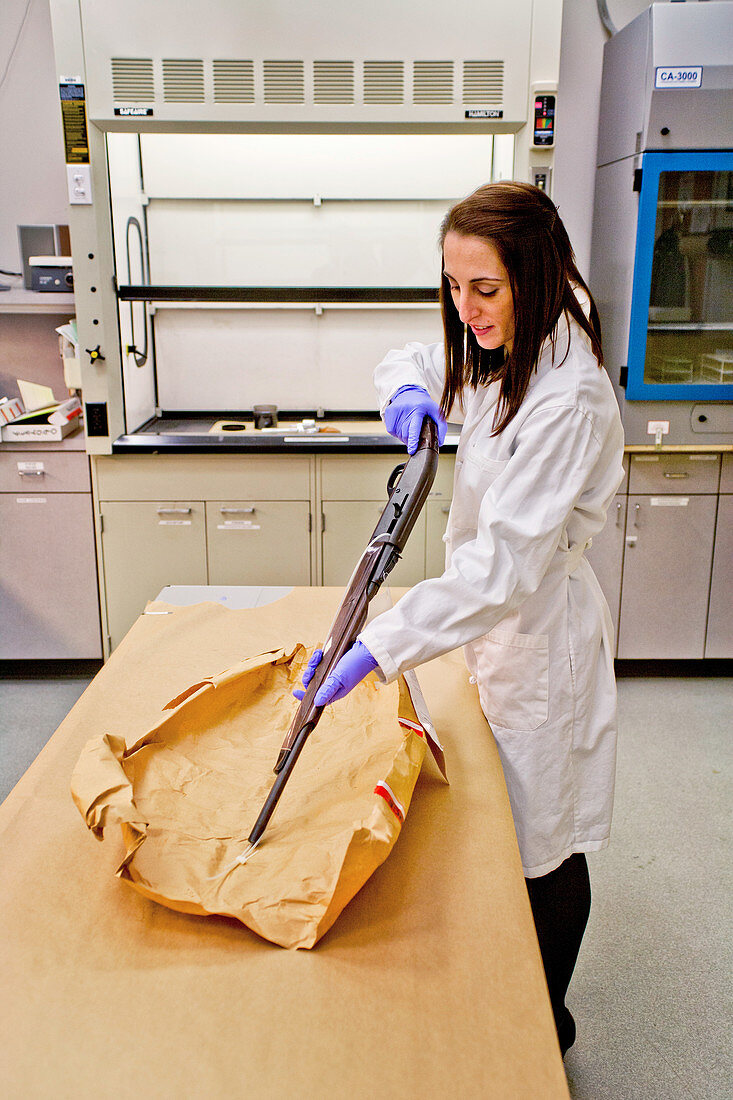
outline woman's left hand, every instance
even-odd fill
[[[378,667],[378,663],[363,643],[357,641],[344,655],[319,689],[314,700],[315,706],[323,707],[346,696],[365,676]],[[315,650],[303,674],[302,681],[304,689],[308,686],[322,658],[322,651]],[[302,699],[306,690],[295,689],[292,694],[297,698]]]

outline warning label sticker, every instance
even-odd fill
[[[85,104],[85,96],[84,85],[80,83],[63,83],[59,85],[65,146],[65,156],[67,164],[86,164],[90,163]]]

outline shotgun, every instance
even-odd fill
[[[324,708],[315,706],[314,699],[320,687],[341,658],[352,645],[366,622],[369,604],[398,560],[433,484],[438,464],[438,434],[434,421],[427,416],[423,422],[417,449],[407,462],[393,469],[387,484],[388,501],[367,546],[352,575],[323,648],[323,655],[290,726],[274,769],[276,778],[248,838],[249,847],[236,862],[244,863],[260,840],[307,739],[316,727]]]

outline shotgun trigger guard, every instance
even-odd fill
[[[396,466],[392,471],[387,481],[387,496],[389,497],[398,481],[402,475],[406,467],[406,463],[403,463]]]

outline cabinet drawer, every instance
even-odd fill
[[[658,494],[663,493],[684,494],[717,493],[718,489],[720,462],[719,454],[680,454],[632,455],[629,480],[629,493],[649,493]]]
[[[207,501],[206,506],[207,540],[209,583],[216,585],[289,585],[306,586],[310,584],[310,507],[307,501]]]
[[[407,460],[407,453],[392,456],[348,455],[321,459],[321,493],[324,500],[378,500],[387,498],[386,486],[389,477],[394,468]],[[434,498],[444,497],[450,500],[452,493],[455,458],[452,454],[440,457],[437,474],[430,495]]]
[[[0,452],[0,491],[20,493],[90,492],[89,462],[85,452],[22,451]]]
[[[239,500],[249,498],[292,500],[308,500],[310,495],[310,458],[306,456],[279,456],[241,455],[177,455],[101,456],[95,460],[100,500],[151,500],[181,498],[202,500],[229,497]]]

